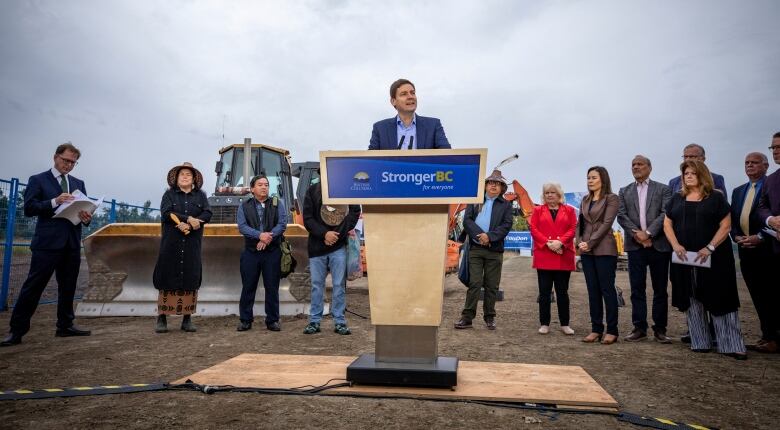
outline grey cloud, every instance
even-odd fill
[[[780,6],[775,2],[567,2],[465,1],[401,2],[355,1],[233,2],[44,1],[0,2],[0,146],[14,157],[0,157],[0,177],[25,177],[49,167],[52,149],[63,140],[72,139],[85,153],[75,173],[87,180],[89,191],[137,203],[150,199],[156,205],[169,167],[189,159],[205,173],[207,190],[215,185],[211,170],[221,144],[239,143],[243,137],[290,149],[295,161],[315,160],[320,149],[365,149],[373,122],[393,115],[387,91],[390,82],[403,75],[418,84],[420,114],[439,117],[455,147],[488,147],[490,166],[512,153],[520,153],[520,160],[505,167],[505,176],[519,179],[534,197],[547,179],[562,183],[566,191],[584,190],[585,169],[594,163],[608,166],[616,186],[630,181],[630,158],[641,152],[653,160],[655,178],[664,181],[675,174],[683,146],[693,140],[706,146],[711,169],[725,175],[730,188],[744,181],[741,159],[748,151],[764,151],[773,132],[778,131],[780,36],[774,29]]]

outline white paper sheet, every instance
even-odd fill
[[[699,261],[694,261],[697,256],[697,252],[687,251],[686,253],[687,261],[684,261],[679,258],[677,254],[673,252],[672,255],[671,262],[675,264],[680,264],[698,267],[711,268],[711,255],[703,264]]]
[[[69,220],[75,225],[79,224],[81,220],[79,216],[81,210],[94,214],[95,210],[103,203],[103,196],[95,203],[79,190],[76,190],[71,194],[75,199],[64,203],[56,208],[54,218],[64,218]]]

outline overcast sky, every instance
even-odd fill
[[[630,159],[640,152],[653,160],[653,178],[665,182],[677,172],[683,146],[694,141],[705,146],[710,169],[724,175],[729,190],[745,181],[743,155],[754,150],[767,154],[772,134],[780,129],[780,2],[776,1],[386,1],[24,1],[0,1],[0,179],[23,179],[51,167],[54,147],[68,139],[83,151],[74,175],[85,180],[89,194],[140,204],[149,199],[158,207],[168,169],[187,159],[205,174],[207,194],[213,192],[218,149],[224,144],[241,143],[243,138],[290,149],[294,161],[317,160],[319,150],[366,149],[374,122],[394,115],[387,87],[400,76],[417,84],[418,114],[440,118],[453,148],[488,147],[489,168],[514,152],[521,158],[503,169],[506,178],[519,180],[537,201],[543,181],[559,181],[567,192],[585,190],[586,168],[600,163],[609,169],[615,189],[630,182]]]

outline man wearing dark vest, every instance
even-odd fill
[[[242,291],[240,301],[240,323],[236,330],[243,331],[251,329],[253,319],[253,309],[258,282],[262,274],[265,297],[265,323],[268,330],[280,332],[279,313],[279,286],[281,275],[281,254],[280,245],[287,223],[287,211],[282,200],[275,197],[269,197],[269,182],[266,176],[261,175],[253,177],[249,185],[253,196],[245,201],[237,210],[237,222],[240,233],[245,237],[245,248],[241,254],[240,269],[242,280]]]
[[[80,151],[69,142],[58,146],[54,155],[54,168],[30,177],[24,193],[24,212],[26,217],[37,217],[35,232],[30,246],[32,254],[28,276],[22,287],[10,320],[10,331],[7,337],[0,342],[0,346],[9,346],[21,343],[23,336],[30,330],[30,321],[36,309],[41,296],[52,275],[56,274],[58,288],[57,327],[55,335],[59,337],[80,336],[89,336],[92,332],[80,329],[74,325],[73,301],[80,267],[81,227],[90,223],[91,213],[80,210],[79,217],[81,222],[75,225],[66,218],[54,218],[55,211],[59,206],[74,199],[73,193],[78,190],[86,196],[85,183],[69,174],[78,162]]]

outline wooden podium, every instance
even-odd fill
[[[325,151],[320,153],[323,204],[362,204],[363,211],[371,320],[376,330],[375,354],[363,354],[347,368],[347,379],[355,383],[447,387],[457,386],[457,357],[438,357],[438,328],[441,323],[446,254],[448,203],[479,203],[483,201],[486,149],[441,150]]]

